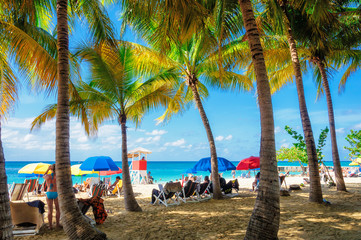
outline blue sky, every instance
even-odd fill
[[[260,128],[259,109],[257,105],[255,92],[236,92],[220,91],[212,89],[209,97],[204,103],[205,110],[208,116],[215,139],[218,155],[233,161],[238,161],[251,155],[259,156]],[[151,161],[195,161],[210,155],[207,137],[198,110],[192,106],[185,114],[174,117],[167,125],[156,125],[155,119],[164,112],[160,111],[148,113],[142,123],[136,130],[133,124],[128,123],[128,151],[137,147],[146,148],[154,152],[147,157]],[[55,121],[48,122],[40,129],[30,133],[30,125],[33,119],[40,114],[42,110],[47,104],[55,102],[55,97],[45,98],[43,94],[37,95],[31,93],[24,87],[21,91],[20,98],[16,108],[2,124],[2,138],[6,161],[53,161],[55,157]],[[334,74],[330,81],[333,99],[339,150],[341,160],[347,160],[348,152],[342,148],[346,145],[345,137],[351,129],[361,129],[361,81],[359,81],[360,73],[356,74],[348,80],[345,91],[341,94],[338,93],[338,83],[342,72]],[[116,122],[109,122],[101,126],[97,138],[88,138],[84,132],[80,122],[72,117],[71,124],[71,161],[81,161],[93,155],[109,155],[116,161],[121,161],[121,131]],[[287,85],[273,96],[273,103],[275,123],[276,148],[292,146],[293,139],[284,131],[284,126],[288,125],[302,134],[296,87],[292,85]],[[316,101],[316,88],[311,74],[304,74],[305,94],[316,142],[318,138],[320,131],[328,125],[327,106],[325,96]],[[326,161],[332,160],[330,136],[328,137],[324,152]],[[77,34],[71,41],[75,44],[85,37]],[[128,32],[125,40],[141,41]],[[115,8],[110,14],[114,20],[118,14]],[[116,21],[118,27],[120,22]]]

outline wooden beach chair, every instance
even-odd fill
[[[24,196],[27,192],[27,191],[29,184],[27,183],[14,183],[12,187],[10,197],[10,201],[22,201],[24,197]]]
[[[158,204],[156,203],[162,204],[167,207],[173,205],[179,205],[180,203],[180,199],[179,194],[182,190],[182,188],[180,182],[169,182],[164,185],[164,188],[162,184],[158,184],[159,190],[159,192],[154,192],[153,197],[154,195],[155,200],[152,205]]]
[[[198,184],[194,182],[189,180],[186,184],[182,189],[182,191],[179,196],[180,196],[181,201],[185,202],[183,203],[190,202],[197,202],[199,201],[197,197],[196,190]]]
[[[43,219],[43,214],[40,213],[38,208],[36,207],[29,206],[27,203],[23,202],[10,202],[11,215],[12,219],[12,223],[15,227],[13,228],[13,232],[14,236],[19,236],[34,235],[38,233],[44,222]],[[25,226],[21,226],[25,224],[27,225]],[[28,225],[33,225],[31,226]]]

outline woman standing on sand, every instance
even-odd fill
[[[59,224],[60,216],[60,212],[59,208],[58,197],[56,181],[55,164],[51,164],[45,173],[43,178],[44,178],[48,187],[46,194],[46,198],[48,206],[48,213],[49,229],[52,229],[52,219],[53,207],[53,203],[55,204],[56,212],[56,227],[61,227],[60,222]],[[50,169],[53,173],[49,174],[48,173]]]

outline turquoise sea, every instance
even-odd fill
[[[187,175],[185,173],[186,169],[191,168],[196,164],[196,161],[148,161],[148,171],[151,171],[151,175],[152,175],[156,182],[164,182],[181,178],[182,174]],[[25,177],[18,173],[19,169],[32,162],[24,161],[7,161],[5,164],[8,182],[10,184],[14,183],[12,182],[21,183],[25,181]],[[278,161],[278,166],[300,166],[297,162]],[[223,176],[226,178],[231,178],[231,171],[223,172]],[[349,161],[341,161],[342,167],[348,167],[351,162]],[[81,177],[73,177],[73,183],[80,183]],[[99,176],[97,174],[88,175],[82,178],[84,182],[87,177],[92,177]],[[205,176],[210,174],[207,172],[198,172],[197,175]],[[236,176],[240,176],[242,173],[246,173],[249,171],[236,171]],[[326,166],[333,166],[332,161],[325,161]],[[72,165],[79,164],[82,162],[72,162]],[[121,162],[115,162],[120,168],[121,166]],[[111,176],[113,182],[115,179],[116,175]],[[231,162],[236,166],[239,162]],[[252,176],[254,175],[254,171],[251,171]],[[45,162],[52,164],[55,162]],[[42,178],[39,182],[43,182]]]

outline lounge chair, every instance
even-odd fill
[[[27,192],[27,191],[29,184],[27,183],[14,183],[11,189],[10,194],[10,201],[19,201],[23,200],[24,196]]]
[[[108,195],[108,191],[109,187],[111,184],[111,178],[109,177],[102,179],[104,180],[104,184],[106,188],[105,190],[105,194]]]
[[[179,198],[180,200],[179,194],[182,190],[182,188],[180,182],[169,182],[164,185],[164,188],[162,184],[158,184],[159,190],[153,189],[152,196],[152,204],[154,205],[158,203],[161,204],[165,205],[167,207],[171,205],[179,205],[180,203]]]
[[[117,195],[119,198],[121,194],[123,189],[123,181],[120,179],[113,190],[112,191],[111,193],[114,195]]]
[[[12,219],[12,223],[15,227],[13,228],[13,232],[14,236],[19,236],[34,235],[38,233],[40,229],[44,222],[43,216],[44,215],[39,212],[39,208],[30,206],[27,203],[23,202],[10,202],[11,215]],[[23,225],[22,227],[18,225]]]
[[[107,187],[103,184],[94,184],[91,188],[91,193],[90,197],[94,198],[95,197],[100,197],[100,198],[104,195],[106,188]]]
[[[211,184],[210,180],[208,183],[206,182],[199,184],[197,186],[196,192],[198,200],[200,201],[204,200],[208,200],[208,199],[212,198]]]
[[[26,184],[27,182],[29,185],[27,191],[29,193],[34,193],[34,191],[36,195],[37,194],[36,192],[38,184],[38,179],[26,179],[24,183]],[[29,197],[28,200],[29,202]]]
[[[198,202],[197,194],[196,193],[196,189],[198,184],[194,182],[189,180],[184,186],[181,193],[179,194],[180,198],[184,203],[189,202]]]

